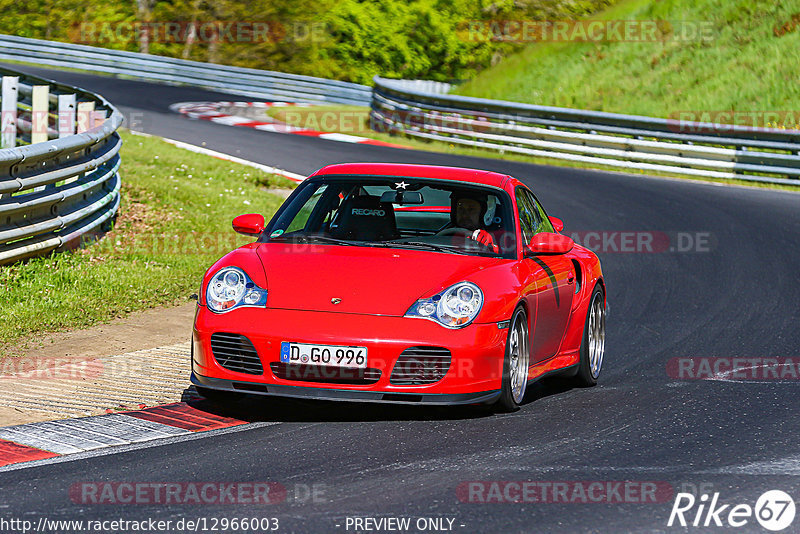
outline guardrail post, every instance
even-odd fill
[[[48,141],[49,109],[49,86],[41,85],[37,85],[32,88],[31,136],[31,144],[39,143]]]
[[[31,126],[31,144],[48,142],[49,138],[48,134],[49,120],[49,86],[45,85],[37,85],[32,87]],[[38,192],[47,189],[55,189],[55,183],[48,186],[40,186],[33,189],[33,192]]]
[[[92,127],[101,126],[105,121],[107,117],[107,112],[104,110],[95,110],[92,114]]]
[[[14,148],[16,145],[17,131],[17,113],[18,91],[19,77],[13,76],[4,76],[2,79],[2,92],[0,104],[0,148]]]
[[[77,133],[82,133],[90,129],[94,126],[94,122],[92,118],[95,106],[94,102],[81,102],[77,104]]]
[[[58,130],[59,138],[74,134],[76,126],[76,95],[72,94],[66,95],[58,95]]]

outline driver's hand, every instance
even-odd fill
[[[479,243],[487,247],[492,249],[495,253],[499,253],[499,248],[494,242],[492,235],[485,230],[481,229],[477,229],[472,233],[471,238],[475,240]]]

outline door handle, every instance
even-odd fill
[[[571,272],[568,276],[567,282],[570,286],[571,285],[574,283],[575,279],[575,275],[572,273]]]

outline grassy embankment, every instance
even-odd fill
[[[675,30],[660,42],[609,42],[605,43],[563,42],[536,43],[485,71],[457,89],[458,94],[547,105],[662,117],[669,117],[680,111],[717,111],[734,110],[742,112],[798,111],[800,101],[800,4],[765,0],[626,0],[595,18],[669,21]],[[698,30],[698,36],[691,38],[692,27]]]

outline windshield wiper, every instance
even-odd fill
[[[348,246],[359,246],[362,244],[356,242],[339,239],[326,236],[314,235],[300,237],[307,242],[310,240],[320,242],[320,243],[341,245]]]
[[[386,243],[384,246],[402,248],[425,248],[441,252],[468,255],[470,253],[457,249],[443,246],[421,241],[406,241],[401,243],[391,242]]]
[[[304,243],[317,242],[327,244],[332,244],[348,246],[359,246],[360,243],[338,239],[330,237],[317,235],[289,235],[287,236],[282,236],[275,238],[271,238],[272,241],[281,241],[299,243]]]

